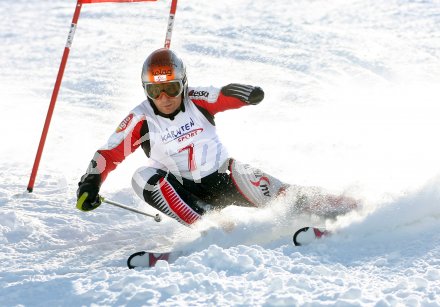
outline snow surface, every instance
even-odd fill
[[[140,83],[140,68],[147,54],[163,45],[170,2],[84,4],[33,194],[25,192],[74,9],[75,1],[0,0],[0,80],[2,149],[0,159],[0,306],[118,306],[163,305],[220,306],[327,305],[350,306],[440,306],[440,171],[439,160],[440,2],[435,0],[403,0],[381,1],[355,0],[303,0],[179,1],[171,47],[187,62],[190,84],[220,86],[233,81],[261,85],[267,94],[263,104],[217,115],[218,132],[234,157],[257,166],[289,183],[324,187],[331,191],[352,195],[364,201],[364,209],[332,221],[318,221],[290,215],[282,201],[262,210],[229,207],[221,216],[209,216],[192,230],[166,217],[161,223],[107,204],[88,214],[75,209],[77,183],[97,147],[103,144],[131,108],[145,98]],[[156,212],[137,198],[130,187],[131,173],[146,161],[140,150],[132,155],[104,183],[102,195],[151,214]],[[131,253],[141,250],[174,246],[195,251],[171,264],[161,261],[155,268],[127,270],[125,260]],[[317,222],[337,232],[331,237],[297,249],[290,243],[294,228]],[[229,234],[220,228],[221,220],[237,223]]]

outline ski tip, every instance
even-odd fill
[[[295,246],[300,246],[308,244],[312,242],[317,239],[327,236],[331,233],[324,228],[310,227],[304,227],[299,229],[295,232],[295,233],[293,237],[293,242]]]
[[[129,269],[133,269],[134,268],[138,266],[136,264],[135,266],[132,262],[133,258],[142,256],[146,254],[146,252],[144,251],[139,251],[141,252],[137,252],[131,255],[127,260],[127,265]]]
[[[309,227],[303,227],[296,231],[293,236],[293,242],[295,246],[301,246],[302,244],[302,243],[299,237],[305,232],[307,232],[309,229]]]

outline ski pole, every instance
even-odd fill
[[[139,210],[131,208],[122,204],[109,200],[105,199],[104,197],[100,196],[100,198],[101,202],[105,203],[121,208],[146,216],[151,217],[155,220],[153,221],[159,222],[161,221],[161,217],[159,214],[153,215],[149,214]]]

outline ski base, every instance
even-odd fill
[[[293,237],[293,242],[295,246],[300,246],[309,244],[316,240],[329,235],[331,233],[323,228],[311,227],[305,227],[296,231]]]
[[[184,253],[179,251],[163,252],[155,252],[141,251],[132,254],[127,261],[127,265],[130,270],[137,267],[154,267],[159,260],[163,260],[172,263]]]

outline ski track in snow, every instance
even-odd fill
[[[75,210],[77,184],[95,150],[102,145],[128,111],[145,98],[140,83],[140,69],[147,54],[163,45],[169,2],[84,5],[67,66],[33,194],[25,191],[74,9],[74,2],[18,0],[0,2],[0,67],[2,141],[0,161],[0,306],[120,306],[161,305],[221,306],[326,305],[349,306],[440,306],[440,146],[437,142],[440,63],[440,1],[402,0],[385,2],[341,0],[330,1],[282,0],[271,4],[261,0],[209,2],[200,0],[179,2],[171,46],[186,61],[190,84],[220,86],[234,81],[262,86],[267,96],[261,105],[217,115],[218,132],[235,158],[253,164],[289,183],[324,187],[333,192],[350,194],[362,200],[363,209],[332,221],[290,216],[282,201],[262,210],[229,207],[220,215],[210,215],[194,229],[188,229],[165,217],[162,223],[104,204],[90,214]],[[149,213],[157,213],[140,201],[130,189],[131,174],[146,160],[139,150],[111,174],[101,189],[104,196]],[[129,254],[141,250],[173,247],[193,251],[170,264],[160,260],[155,268],[127,270],[125,262]],[[335,235],[298,249],[290,243],[294,229],[316,222],[335,231]],[[219,227],[220,219],[236,222],[236,227],[228,234]]]

